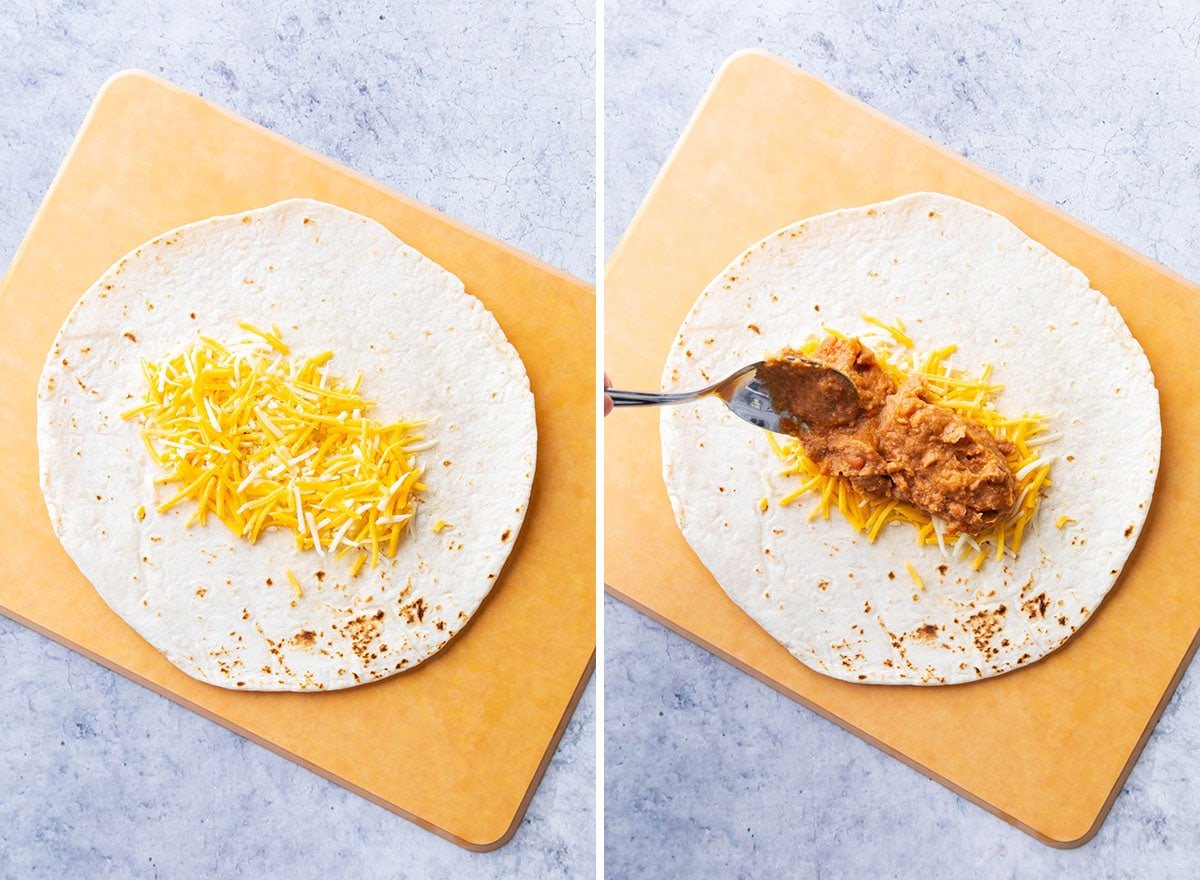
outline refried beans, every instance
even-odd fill
[[[824,406],[819,399],[820,386],[795,366],[802,353],[788,349],[766,360],[757,373],[777,409],[794,416],[783,420],[783,428],[794,436],[823,475],[843,477],[862,493],[901,500],[945,520],[950,533],[981,534],[1010,512],[1015,500],[1016,481],[1005,457],[1013,450],[1007,441],[995,439],[983,426],[931,401],[927,388],[919,378],[909,378],[898,386],[879,365],[872,352],[855,339],[846,340],[829,337],[807,359],[834,368],[850,379],[859,395],[856,414],[832,393]]]

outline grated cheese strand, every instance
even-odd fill
[[[925,584],[922,578],[910,561],[905,560],[905,566],[907,571],[918,588],[923,591],[925,590]]]
[[[303,597],[303,590],[298,580],[290,568],[286,568],[285,571],[287,578],[294,592],[297,597]]]
[[[238,325],[253,336],[230,344],[203,336],[180,352],[142,365],[145,382],[141,400],[121,414],[126,419],[139,419],[148,456],[163,470],[155,485],[170,485],[171,497],[156,506],[160,514],[187,500],[197,505],[187,524],[205,523],[210,513],[237,535],[253,543],[269,528],[292,532],[299,550],[313,550],[320,556],[356,551],[351,566],[355,575],[367,560],[378,566],[379,556],[394,557],[402,533],[409,527],[418,495],[425,490],[414,452],[429,448],[420,420],[384,423],[364,415],[374,404],[360,395],[361,374],[348,386],[326,370],[332,351],[305,357],[293,354],[276,327],[267,332],[242,322]],[[298,595],[302,595],[294,575],[287,573]]]

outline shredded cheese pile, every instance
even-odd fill
[[[238,325],[255,336],[227,345],[205,336],[175,355],[142,365],[146,383],[142,402],[122,414],[123,419],[141,418],[146,449],[163,471],[154,482],[181,488],[156,508],[161,514],[187,499],[197,505],[186,525],[204,524],[210,514],[253,544],[266,529],[279,528],[294,532],[297,548],[342,558],[353,551],[352,576],[368,561],[376,567],[380,555],[394,556],[402,535],[414,515],[414,496],[425,489],[413,454],[431,446],[418,431],[424,423],[413,421],[384,424],[363,414],[374,404],[360,395],[361,373],[349,387],[326,371],[332,351],[305,357],[293,356],[275,327],[269,333],[247,324]]]
[[[920,375],[928,389],[931,401],[955,410],[985,427],[994,437],[1010,441],[1014,450],[1006,459],[1017,481],[1017,499],[1010,514],[978,539],[963,533],[948,547],[945,521],[895,499],[881,499],[857,491],[846,478],[824,476],[795,439],[782,442],[768,431],[767,438],[776,455],[785,465],[778,475],[801,480],[801,484],[780,497],[777,503],[784,508],[811,493],[819,497],[806,516],[811,521],[820,516],[828,520],[831,510],[836,510],[872,544],[888,523],[899,522],[913,525],[918,545],[937,544],[945,556],[961,559],[971,556],[971,567],[978,572],[989,557],[998,561],[1006,554],[1016,559],[1026,530],[1036,513],[1045,491],[1051,487],[1050,468],[1056,456],[1041,456],[1041,446],[1062,436],[1049,430],[1049,417],[1037,413],[1008,418],[995,410],[994,398],[1004,386],[989,384],[991,365],[986,366],[980,376],[969,376],[953,366],[954,344],[925,354],[918,353],[899,318],[892,325],[865,314],[862,319],[881,331],[861,334],[857,338],[872,351],[881,367],[898,386],[907,378]],[[814,338],[801,347],[802,354],[812,355],[821,342]],[[849,337],[827,326],[826,333],[842,340]],[[920,578],[910,566],[910,572],[923,589]],[[760,510],[767,509],[766,497],[759,502]]]

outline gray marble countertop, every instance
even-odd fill
[[[38,1],[0,4],[0,187],[6,209],[0,223],[0,265],[8,263],[101,83],[116,70],[136,66],[154,72],[586,279],[594,275],[594,12],[588,0],[504,4],[452,3],[273,4]],[[0,877],[589,877],[595,870],[595,688],[589,687],[513,842],[493,854],[471,854],[9,621],[0,622]]]
[[[878,0],[874,3],[772,2],[731,6],[710,0],[649,3],[609,0],[606,16],[606,249],[613,248],[723,59],[741,48],[769,49],[1188,277],[1200,278],[1200,62],[1200,18],[1182,3],[979,3]],[[1188,672],[1096,839],[1078,850],[1058,851],[1043,845],[611,598],[606,601],[605,867],[612,878],[781,877],[861,878],[1195,877],[1200,863],[1200,672]],[[606,366],[619,383],[620,364]]]

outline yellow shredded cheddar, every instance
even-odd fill
[[[764,496],[759,500],[758,505],[758,510],[763,513],[767,512],[769,505],[769,499]]]
[[[1017,499],[1010,514],[978,539],[947,534],[945,523],[905,502],[861,494],[846,478],[825,476],[807,456],[799,442],[767,433],[768,443],[783,466],[778,475],[788,479],[777,502],[783,508],[812,493],[817,499],[807,515],[808,520],[827,517],[833,508],[872,544],[887,525],[898,522],[912,525],[918,545],[936,545],[954,559],[971,558],[971,566],[978,571],[989,557],[998,560],[1019,554],[1022,541],[1044,495],[1051,486],[1050,468],[1055,456],[1042,456],[1042,446],[1059,436],[1049,431],[1049,417],[1035,413],[1009,418],[996,411],[994,398],[1004,387],[990,382],[991,366],[985,366],[980,374],[973,377],[954,367],[951,360],[958,347],[950,345],[920,354],[899,319],[892,325],[865,314],[861,319],[879,330],[859,337],[873,352],[880,366],[898,386],[909,377],[920,376],[932,402],[952,408],[977,422],[999,440],[1007,440],[1014,451],[1006,459],[1017,481]],[[803,354],[812,355],[821,342],[815,337],[799,348]],[[834,338],[849,339],[849,335],[827,326],[822,329]],[[1059,529],[1072,520],[1061,516],[1056,524]]]
[[[1068,525],[1078,522],[1065,514],[1064,515],[1060,515],[1056,521],[1056,528],[1061,529]]]
[[[136,511],[136,518],[140,521],[144,520],[146,515],[146,510],[144,505],[139,505]]]
[[[904,331],[902,326],[898,320],[895,326],[889,325],[877,318],[864,314],[860,316],[866,322],[876,326],[888,333],[897,342],[904,347],[910,349],[914,347],[912,340]]]
[[[433,529],[434,533],[440,534],[444,529],[452,527],[452,525],[443,520],[439,520],[434,524]]]
[[[907,571],[917,586],[921,591],[925,590],[925,584],[922,578],[910,561],[905,560],[905,566]]]
[[[286,576],[296,596],[299,597],[303,597],[303,591],[300,583],[290,568],[285,568]]]
[[[297,547],[323,555],[355,552],[354,573],[369,556],[374,567],[380,554],[394,556],[401,535],[414,516],[416,495],[426,489],[415,454],[431,445],[425,441],[419,420],[384,423],[365,415],[374,404],[360,395],[361,373],[350,387],[326,370],[332,351],[305,357],[291,354],[277,327],[268,332],[242,322],[254,337],[227,344],[203,336],[173,356],[142,364],[146,383],[142,401],[125,412],[124,418],[139,418],[148,454],[163,472],[154,483],[170,487],[169,497],[156,506],[160,514],[187,500],[197,505],[187,522],[204,524],[210,514],[253,544],[268,528],[293,532]]]

